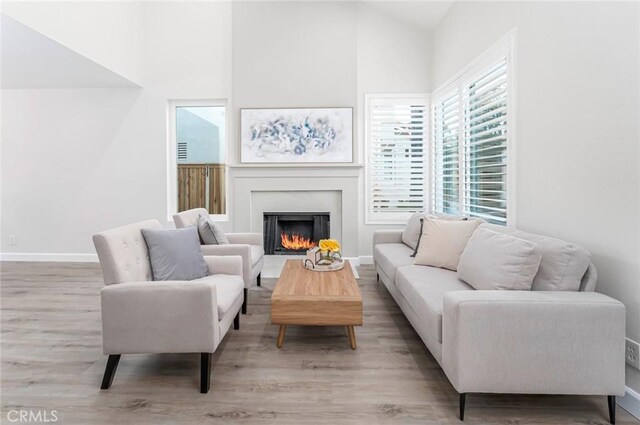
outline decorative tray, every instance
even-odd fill
[[[321,272],[327,272],[340,270],[344,268],[346,261],[340,258],[336,258],[332,263],[328,264],[320,264],[322,263],[314,264],[310,259],[302,259],[304,267],[312,271]]]

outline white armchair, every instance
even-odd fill
[[[244,302],[242,308],[242,313],[245,314],[247,310],[248,288],[252,286],[254,282],[260,287],[261,281],[261,271],[263,267],[264,258],[263,237],[262,233],[229,233],[225,235],[228,237],[230,244],[226,245],[202,245],[201,248],[204,255],[214,255],[219,256],[238,255],[242,257],[243,261],[244,297]],[[197,225],[198,219],[200,215],[209,216],[208,210],[202,208],[196,208],[172,215],[176,228],[182,228]]]
[[[210,385],[211,356],[233,323],[235,329],[239,329],[240,310],[244,300],[242,273],[242,259],[238,256],[213,257],[204,256],[210,272],[208,276],[192,281],[153,281],[147,247],[140,230],[144,228],[162,228],[157,220],[150,220],[113,229],[94,235],[93,239],[103,272],[105,286],[101,292],[103,343],[103,353],[109,356],[101,388],[106,389],[110,388],[121,354],[152,353],[201,353],[200,392],[207,393]]]

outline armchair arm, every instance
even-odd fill
[[[210,275],[221,274],[243,276],[243,260],[241,256],[209,256],[205,255],[204,258],[208,266]]]
[[[225,245],[201,245],[201,250],[206,258],[209,256],[238,256],[242,257],[242,275],[245,288],[250,288],[252,281],[251,270],[253,262],[251,256],[251,249],[249,244],[227,244]]]
[[[598,293],[551,291],[455,291],[444,295],[442,357],[444,371],[458,392],[540,393],[549,394],[619,395],[624,393],[625,372],[624,357],[625,325],[625,308],[622,303]]]
[[[231,244],[243,244],[263,246],[263,237],[262,233],[229,233],[225,235],[227,236]]]
[[[388,243],[402,243],[402,237],[403,229],[393,229],[391,230],[378,230],[374,232],[373,237],[373,245]]]
[[[216,291],[215,284],[210,282],[186,281],[145,281],[115,284],[104,287],[101,292],[103,343],[104,354],[158,353],[214,352],[220,340]]]

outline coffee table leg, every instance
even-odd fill
[[[280,325],[279,332],[277,340],[277,348],[281,348],[283,344],[285,336],[286,329],[287,325]]]
[[[347,326],[347,330],[348,332],[351,349],[354,350],[356,349],[356,340],[354,328],[353,326]]]

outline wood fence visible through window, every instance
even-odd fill
[[[225,164],[178,164],[178,212],[194,208],[206,208],[210,214],[226,214],[225,174]]]

